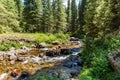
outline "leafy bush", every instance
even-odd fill
[[[115,73],[109,64],[108,58],[107,57],[108,53],[113,52],[111,51],[115,51],[115,50],[120,48],[120,37],[118,36],[113,37],[109,36],[111,37],[106,37],[105,39],[99,40],[93,40],[89,38],[88,38],[85,40],[87,44],[86,45],[84,50],[82,54],[83,54],[84,64],[84,69],[81,73],[79,79],[82,80],[120,80],[120,77],[116,75],[113,75],[113,73]]]
[[[9,42],[7,43],[3,41],[0,45],[0,51],[6,51],[10,49],[12,47],[16,48],[17,49],[21,48],[22,45],[20,43],[16,42]]]

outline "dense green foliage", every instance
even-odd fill
[[[67,6],[64,6],[63,3],[64,0],[24,0],[23,4],[21,0],[1,0],[0,3],[0,33],[12,32],[33,32],[31,33],[39,32],[48,33],[46,34],[25,34],[25,37],[32,36],[36,38],[34,42],[38,44],[42,42],[50,43],[55,40],[57,40],[63,42],[67,40],[69,36],[70,35],[65,35],[60,32],[69,32],[73,35],[71,36],[76,36],[83,39],[86,45],[82,55],[85,63],[84,64],[83,70],[79,78],[81,80],[119,80],[119,74],[117,75],[116,76],[117,72],[113,71],[109,64],[107,57],[108,53],[120,48],[120,18],[120,0],[79,0],[79,4],[77,4],[76,0],[68,0]],[[14,42],[10,42],[8,46],[6,43],[2,42],[0,46],[0,50],[7,50],[12,46],[17,47],[15,48],[22,46],[19,44]],[[41,80],[45,77],[40,77]],[[52,34],[50,33],[55,33],[57,34]]]
[[[84,11],[84,18],[83,18],[85,22],[83,26],[82,26],[85,33],[84,37],[85,45],[86,43],[85,48],[82,54],[83,54],[83,58],[85,63],[84,62],[84,66],[83,70],[80,75],[79,80],[119,80],[120,78],[120,74],[113,70],[110,65],[108,59],[108,54],[112,52],[118,50],[116,49],[120,49],[120,42],[119,25],[120,25],[119,20],[120,14],[119,16],[120,10],[119,12],[120,7],[118,5],[120,2],[120,1],[116,0],[107,1],[105,0],[86,0],[86,3]]]
[[[76,27],[77,14],[77,8],[76,1],[74,0],[72,0],[71,5],[71,30],[69,31],[74,32],[75,32],[77,28]]]
[[[0,3],[0,20],[1,18],[0,23],[0,33],[4,33],[10,31],[8,32],[13,31],[15,31],[20,32],[21,30],[20,26],[19,25],[19,21],[18,20],[19,18],[17,10],[16,3],[15,4],[14,0],[1,0]]]
[[[39,0],[25,0],[24,5],[25,3],[25,7],[23,12],[24,16],[25,24],[25,28],[24,28],[26,32],[35,32],[40,30],[41,26],[40,24],[41,22],[42,8],[42,2]]]
[[[120,38],[119,34],[117,37],[111,37],[111,34],[110,36],[105,38],[104,40],[90,41],[87,39],[87,44],[85,45],[90,45],[91,47],[90,46],[91,50],[90,48],[88,52],[88,46],[85,47],[85,49],[82,54],[83,56],[84,62],[85,60],[84,64],[84,67],[82,72],[79,78],[81,80],[118,80],[120,79],[119,75],[120,77],[120,74],[114,71],[109,64],[109,62],[107,56],[110,53],[120,48]]]

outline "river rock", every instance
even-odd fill
[[[108,58],[113,69],[114,69],[119,72],[120,72],[120,51],[116,52],[115,52],[108,54]]]
[[[21,74],[21,71],[17,69],[16,69],[11,72],[11,76],[15,77]]]
[[[25,61],[27,57],[28,56],[19,55],[17,58],[18,61]]]
[[[6,76],[7,78],[8,74],[7,73],[3,73],[5,74],[0,75],[0,80],[4,80]]]
[[[72,54],[71,53],[71,49],[63,48],[63,50],[62,48],[60,53],[66,55]]]
[[[79,68],[79,66],[82,66],[82,58],[81,60],[80,56],[76,55],[73,55],[71,56],[62,62],[62,65],[69,68],[76,68],[74,67]]]
[[[51,57],[60,55],[61,49],[57,48],[54,48],[56,49],[46,51],[46,56],[51,56]]]
[[[4,53],[2,52],[0,52],[0,60],[3,60],[4,58]]]
[[[71,37],[70,36],[70,41],[80,41],[80,39],[79,38]]]
[[[54,41],[53,40],[52,45],[59,45],[62,44],[58,41]]]
[[[40,62],[41,58],[39,57],[34,56],[34,57],[31,58],[33,62],[33,63],[38,64],[42,63]]]
[[[31,80],[33,79],[28,79],[29,76],[30,78],[30,73],[28,72],[22,72],[21,75],[20,75],[14,80]]]
[[[31,49],[25,46],[22,46],[21,49],[25,50],[29,50]]]
[[[17,60],[17,56],[15,55],[10,55],[10,61],[13,60]]]
[[[15,64],[15,60],[13,60],[11,61],[10,62],[11,65]]]

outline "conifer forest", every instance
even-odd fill
[[[120,0],[0,0],[0,80],[120,80]]]

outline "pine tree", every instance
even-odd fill
[[[55,27],[56,28],[56,32],[62,31],[66,31],[66,17],[65,8],[63,7],[62,0],[57,0],[57,10],[56,14],[57,12],[56,16],[56,20],[57,18]]]
[[[17,8],[18,16],[21,17],[22,15],[23,8],[23,4],[21,0],[15,0]]]
[[[75,32],[77,28],[76,27],[77,14],[77,9],[76,0],[72,0],[71,5],[71,30],[70,28],[71,32]]]
[[[0,10],[1,10],[0,13],[0,17],[1,21],[0,22],[0,26],[2,26],[2,29],[6,30],[3,32],[11,31],[20,32],[21,31],[21,27],[20,29],[18,18],[19,19],[17,11],[17,8],[14,0],[0,0],[1,9]]]
[[[85,8],[86,0],[84,0],[80,1],[82,0],[79,1],[78,10],[78,18],[80,27],[83,27],[84,23],[85,25],[84,18],[84,12]]]
[[[41,27],[45,28],[44,29],[43,28],[44,32],[49,32],[49,33],[53,32],[54,23],[52,22],[54,22],[53,19],[52,9],[51,0],[46,0],[44,4],[45,4],[43,16],[43,20],[42,18],[43,22],[42,21],[43,25],[42,23],[43,26]]]
[[[34,32],[39,31],[40,33],[41,29],[41,22],[42,8],[42,4],[41,0],[24,0],[24,6],[25,4],[24,10],[23,14],[24,12],[24,19],[26,23],[25,26],[25,31],[30,32]]]
[[[112,25],[109,25],[113,22],[111,22],[113,14],[111,11],[111,5],[110,1],[103,0],[99,1],[99,0],[94,1],[90,0],[92,1],[87,1],[86,9],[85,14],[85,23],[86,23],[84,27],[85,31],[87,36],[90,36],[94,38],[103,38],[105,37],[105,33],[106,35],[110,30],[110,26]]]
[[[113,14],[112,13],[113,16],[111,22],[111,29],[114,30],[118,30],[118,28],[120,33],[120,1],[118,0],[111,0],[110,3],[111,5],[110,9]]]
[[[70,31],[70,29],[69,29],[71,25],[71,0],[68,0],[67,10],[66,14],[67,12],[67,21],[68,31]]]
[[[86,36],[96,37],[97,36],[97,32],[98,32],[97,26],[95,26],[95,23],[94,25],[93,20],[96,14],[96,9],[97,3],[96,5],[96,0],[87,0],[86,5],[85,16],[84,14],[85,18],[84,16],[85,20],[85,23],[84,30],[86,34]]]

